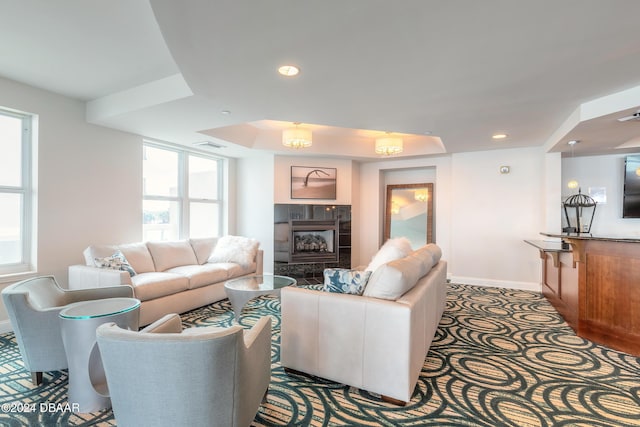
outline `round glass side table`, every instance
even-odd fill
[[[236,321],[239,322],[241,313],[244,306],[248,301],[255,297],[268,294],[273,295],[280,296],[280,291],[283,287],[296,285],[297,281],[293,277],[265,274],[263,275],[251,275],[229,280],[224,285],[225,291],[232,305]]]
[[[68,395],[68,404],[78,408],[80,413],[93,412],[111,407],[106,379],[96,339],[96,328],[103,323],[113,322],[123,329],[138,330],[140,301],[134,298],[109,298],[104,299],[79,302],[70,304],[60,312],[61,328],[62,337],[68,362],[68,374],[69,378]]]

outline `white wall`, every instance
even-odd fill
[[[67,269],[69,265],[81,262],[83,249],[90,244],[117,243],[141,240],[142,141],[139,136],[88,124],[84,116],[84,103],[0,78],[0,106],[38,115],[37,156],[37,176],[36,189],[38,201],[37,210],[37,270],[32,275],[54,275],[62,286],[67,285]],[[2,287],[26,277],[20,275],[2,283]],[[0,321],[7,319],[3,305],[0,311]]]
[[[544,172],[543,205],[545,209],[544,215],[544,223],[542,231],[552,233],[561,233],[562,229],[561,211],[562,189],[562,181],[561,177],[562,171],[562,166],[561,153],[547,153],[544,157],[545,168]],[[554,240],[552,239],[541,237],[545,240]]]
[[[329,204],[348,205],[352,204],[352,189],[353,161],[349,160],[311,157],[276,156],[274,168],[274,194],[273,203],[280,204]],[[291,199],[290,188],[291,166],[320,167],[333,168],[337,168],[336,181],[336,200],[308,199]]]
[[[238,225],[235,231],[229,230],[240,235],[255,238],[260,241],[260,246],[264,253],[264,273],[273,273],[274,196],[274,156],[270,154],[257,154],[253,156],[236,160],[236,186],[235,190],[236,209],[230,211],[230,216],[235,216]]]
[[[436,171],[434,167],[419,167],[417,168],[412,168],[396,170],[386,170],[383,174],[385,187],[387,185],[410,184],[431,183],[435,183],[436,179]]]
[[[421,159],[397,160],[392,158],[377,162],[365,163],[361,165],[359,178],[360,186],[359,201],[361,214],[354,222],[353,227],[359,231],[358,238],[358,258],[354,260],[354,265],[367,265],[382,243],[383,235],[385,192],[385,179],[388,179],[390,184],[397,184],[405,182],[395,182],[404,179],[412,181],[406,183],[434,182],[434,193],[435,229],[436,243],[443,249],[443,256],[450,260],[450,227],[451,205],[450,201],[451,187],[451,156],[441,156]]]
[[[560,163],[546,157],[541,148],[525,148],[466,153],[420,159],[392,160],[362,164],[360,171],[360,203],[363,214],[354,226],[360,229],[360,251],[359,264],[367,264],[382,242],[385,179],[398,183],[396,178],[410,180],[406,182],[434,182],[436,243],[443,249],[443,258],[449,262],[449,277],[454,281],[473,284],[539,290],[540,261],[536,249],[524,243],[523,239],[541,239],[540,232],[546,230],[548,216],[558,216],[559,200],[548,203],[544,191],[560,194],[555,185],[546,183],[545,176],[560,176],[555,170]],[[499,173],[501,165],[510,166],[511,172],[505,175]],[[556,210],[554,214],[547,214],[548,209]]]
[[[577,190],[570,190],[566,184],[571,178],[578,181],[583,194],[589,194],[589,189],[595,187],[604,187],[606,191],[606,203],[599,203],[596,208],[591,233],[598,236],[611,236],[636,237],[640,236],[640,219],[622,218],[622,210],[624,175],[624,159],[627,154],[594,156],[568,158],[562,159],[562,193],[563,199],[572,194],[576,194]]]
[[[535,249],[524,243],[522,239],[541,239],[540,232],[545,231],[545,156],[541,148],[522,148],[456,154],[452,156],[451,215],[450,220],[452,249],[450,271],[452,280],[456,282],[491,285],[528,289],[539,289],[540,260]],[[510,174],[501,174],[499,169],[503,164],[510,167]]]

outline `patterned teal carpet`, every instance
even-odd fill
[[[577,336],[539,293],[449,284],[447,307],[424,366],[412,400],[403,408],[388,404],[362,391],[316,378],[286,374],[279,364],[280,328],[279,301],[268,296],[249,302],[240,323],[251,327],[259,316],[268,315],[273,318],[272,379],[266,403],[261,407],[254,421],[255,426],[363,426],[640,426],[640,359],[593,344]],[[28,373],[24,371],[13,334],[0,335],[0,426],[19,426],[116,425],[111,410],[92,414],[75,414],[65,410],[67,372],[45,374],[45,383],[40,387],[32,387]],[[233,315],[228,299],[182,315],[186,326],[233,325]],[[34,412],[20,412],[31,403],[36,403]]]

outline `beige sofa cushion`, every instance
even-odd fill
[[[149,272],[147,273],[139,274],[133,277],[132,281],[135,297],[143,301],[154,299],[184,291],[188,289],[189,281],[187,277],[175,274],[163,272]]]
[[[229,274],[229,279],[256,272],[256,268],[257,264],[254,262],[246,266],[242,265],[233,263],[220,263],[228,270]]]
[[[167,242],[168,241],[159,242],[147,242],[147,246],[155,264],[156,271],[165,271],[177,266],[192,265],[197,265],[198,261],[191,244],[186,240]]]
[[[198,264],[202,264],[206,263],[208,259],[211,255],[216,244],[218,239],[217,237],[212,237],[208,238],[191,238],[189,241],[197,258]]]
[[[424,269],[422,260],[416,256],[407,256],[407,257],[389,262],[377,268],[370,277],[363,294],[365,296],[391,300],[395,300],[401,296],[413,287],[421,276]]]
[[[421,277],[427,274],[435,264],[433,255],[433,251],[426,245],[409,254],[409,256],[415,258],[419,261],[421,265],[421,269],[420,276]]]
[[[433,258],[434,264],[434,265],[438,263],[440,260],[442,255],[442,251],[440,247],[433,243],[426,244],[423,248],[431,252]]]
[[[188,265],[175,267],[166,271],[167,272],[182,275],[189,279],[189,289],[193,289],[198,288],[226,280],[229,276],[229,264],[206,264],[204,265]]]
[[[156,270],[152,257],[144,243],[133,243],[120,245],[118,247],[124,255],[131,266],[137,274],[157,271]]]
[[[378,267],[393,260],[399,259],[409,255],[412,251],[411,243],[406,237],[400,237],[396,238],[392,238],[387,240],[373,257],[369,264],[364,270],[375,272]]]

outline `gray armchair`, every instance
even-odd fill
[[[42,372],[62,370],[68,367],[60,329],[59,312],[69,304],[82,301],[118,297],[133,297],[133,289],[129,286],[119,286],[96,289],[66,290],[60,287],[53,276],[43,276],[25,280],[8,286],[2,290],[2,296],[17,342],[26,369],[31,372],[32,380],[35,385],[39,385],[42,381]]]
[[[228,328],[208,327],[197,327],[183,330],[178,314],[169,314],[139,332],[124,330],[112,323],[103,324],[97,328],[97,339],[107,380],[114,415],[118,426],[171,426],[233,426],[242,427],[250,425],[267,391],[270,380],[271,350],[271,318],[263,317],[248,331],[237,325]]]

